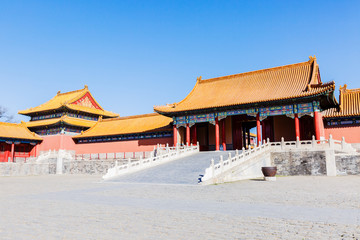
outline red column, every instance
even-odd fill
[[[256,117],[257,123],[257,146],[259,146],[261,142],[261,132],[260,121],[260,117],[258,112]]]
[[[293,115],[295,116],[295,130],[296,138],[300,138],[298,139],[301,140],[300,137],[300,126],[299,121],[298,114]]]
[[[177,144],[177,129],[175,123],[173,126],[173,145],[176,146]]]
[[[4,162],[8,162],[9,152],[9,150],[6,143],[5,146],[5,151],[4,158]]]
[[[196,145],[197,143],[197,132],[196,125],[195,125],[192,127],[193,131],[193,144]]]
[[[222,122],[222,140],[223,150],[226,151],[226,136],[225,123],[225,119],[223,119]]]
[[[186,145],[188,145],[189,147],[190,143],[190,130],[189,123],[187,123],[186,126]]]
[[[215,120],[215,146],[216,144],[215,149],[217,151],[219,151],[219,127],[218,117],[216,117]]]
[[[320,114],[318,111],[315,111],[314,114],[314,118],[315,134],[316,140],[320,140],[321,132],[320,134],[321,128],[321,122],[319,121],[322,121]]]
[[[11,159],[11,162],[14,162],[14,143],[12,143],[11,148],[11,157],[10,155]]]

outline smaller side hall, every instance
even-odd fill
[[[328,110],[323,113],[324,117],[324,123],[326,138],[331,134],[334,138],[340,140],[343,136],[347,142],[354,143],[360,143],[360,89],[347,89],[346,85],[342,86],[344,87],[340,86],[339,102],[340,106],[339,109],[333,108]]]
[[[42,139],[37,134],[30,132],[24,123],[18,124],[12,123],[8,123],[0,122],[0,162],[13,162],[17,159],[18,160],[22,160],[26,161],[26,159],[33,156],[37,156],[37,152],[38,144],[42,142]]]

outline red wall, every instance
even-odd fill
[[[147,139],[124,141],[110,142],[88,143],[75,144],[71,136],[65,135],[55,135],[53,136],[44,136],[43,141],[39,146],[38,151],[58,150],[60,149],[71,150],[75,150],[76,154],[95,153],[103,153],[126,152],[135,152],[152,151],[157,144],[165,145],[168,143],[171,147],[173,144],[173,138],[159,138]]]
[[[329,135],[332,134],[333,139],[337,140],[341,140],[343,136],[344,138],[345,136],[345,141],[349,143],[360,143],[360,126],[351,126],[347,127],[326,127],[325,130],[325,137],[329,139]]]

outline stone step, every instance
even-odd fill
[[[235,151],[219,151],[215,152],[211,151],[212,152],[202,152],[167,163],[159,166],[144,170],[131,174],[112,179],[111,182],[116,182],[149,183],[178,184],[197,184],[201,175],[204,174],[206,168],[210,166],[210,162],[212,158],[217,163],[222,155],[225,160],[230,152],[233,156],[235,153]]]

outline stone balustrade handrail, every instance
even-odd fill
[[[232,157],[230,152],[227,160],[223,160],[223,156],[220,156],[220,160],[218,164],[214,164],[214,159],[211,159],[211,163],[209,167],[205,169],[205,173],[201,179],[201,182],[211,182],[211,179],[214,179],[232,168],[244,163],[249,160],[261,154],[271,150],[286,150],[295,149],[302,150],[300,149],[313,150],[322,150],[331,149],[340,151],[351,152],[355,152],[355,148],[352,148],[351,144],[346,143],[344,138],[342,138],[342,141],[334,140],[330,134],[329,139],[319,140],[315,140],[315,137],[313,136],[312,140],[299,141],[298,137],[296,141],[284,141],[283,137],[280,142],[270,142],[268,138],[266,143],[265,139],[263,144],[255,148],[246,150],[243,148],[240,154],[238,150],[235,151],[235,155],[236,156]]]
[[[108,169],[107,173],[103,177],[104,180],[106,180],[126,174],[136,172],[148,168],[172,161],[177,159],[194,153],[199,152],[199,144],[196,145],[184,146],[168,147],[170,146],[162,147],[159,145],[155,148],[150,157],[143,159],[141,156],[139,160],[133,161],[129,158],[127,163],[119,165],[118,161],[115,162],[115,167]]]

